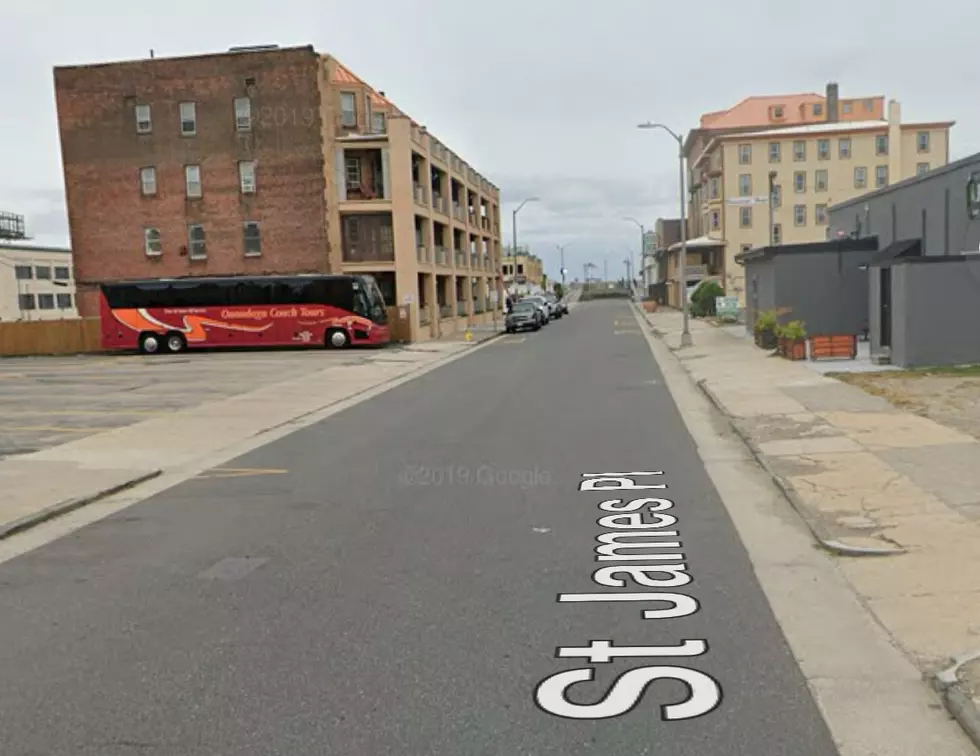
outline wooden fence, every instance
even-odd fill
[[[9,356],[62,355],[97,352],[101,351],[99,318],[80,318],[76,319],[0,323],[0,357]]]

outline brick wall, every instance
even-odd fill
[[[55,69],[55,85],[75,270],[79,286],[79,308],[83,315],[97,314],[97,283],[108,280],[195,275],[330,272],[318,59],[311,47],[281,50],[141,61]],[[187,253],[187,225],[195,222],[205,226],[208,259],[191,261]],[[247,220],[260,223],[262,255],[256,258],[244,256],[243,225]],[[246,133],[236,132],[233,99],[248,95],[252,102],[252,130]],[[204,197],[194,200],[185,198],[184,165],[200,164]],[[238,161],[256,160],[257,189],[254,195],[240,194]],[[179,102],[197,102],[197,135],[180,135]],[[145,166],[157,167],[157,196],[142,197],[138,171]],[[143,230],[149,226],[160,230],[163,255],[153,259],[145,254]],[[136,133],[135,104],[152,106],[153,133]]]

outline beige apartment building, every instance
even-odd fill
[[[501,262],[501,268],[504,285],[506,292],[525,293],[542,288],[544,281],[544,270],[542,260],[528,251],[526,247],[518,247],[519,253],[516,257],[511,254],[511,247],[506,247]]]
[[[71,253],[70,249],[27,245],[20,242],[0,243],[0,322],[7,322],[62,319],[78,317],[75,301],[75,286],[73,278]]]
[[[792,243],[823,240],[827,234],[827,207],[945,164],[949,161],[949,132],[954,122],[902,123],[899,102],[885,103],[884,97],[840,99],[836,84],[831,83],[824,97],[816,94],[750,98],[729,111],[703,116],[701,127],[688,136],[688,165],[692,183],[688,282],[706,276],[718,277],[729,296],[737,296],[744,305],[744,273],[733,259],[740,251],[769,244]],[[772,189],[772,224],[770,229],[770,180]]]

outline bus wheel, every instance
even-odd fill
[[[146,355],[155,354],[159,352],[161,348],[160,338],[158,334],[152,333],[145,333],[140,336],[139,343],[139,350],[141,353]]]
[[[186,347],[186,341],[183,335],[176,332],[172,332],[166,336],[166,347],[168,352],[173,353],[183,352]]]
[[[334,328],[327,331],[325,337],[325,342],[327,347],[333,349],[342,349],[349,346],[350,340],[346,331],[338,328]]]

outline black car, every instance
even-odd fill
[[[508,333],[514,333],[518,331],[529,329],[535,331],[539,331],[543,323],[539,307],[530,302],[520,301],[513,305],[511,312],[507,314],[505,322],[505,328]]]

